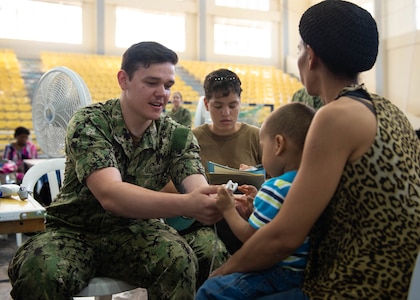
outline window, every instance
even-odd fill
[[[237,8],[248,9],[253,10],[268,11],[269,9],[269,0],[215,0],[216,7],[217,6],[221,6]]]
[[[270,58],[272,55],[271,33],[272,31],[270,22],[254,21],[226,18],[215,18],[214,33],[214,51],[216,54],[248,56],[253,57]]]
[[[143,41],[156,41],[175,51],[184,52],[186,47],[185,18],[183,15],[178,15],[167,13],[149,13],[134,9],[120,7],[116,7],[116,46],[122,48],[127,48],[133,44]]]
[[[374,3],[371,1],[364,3],[360,5],[360,6],[366,10],[371,14],[373,18],[375,18],[375,14]]]
[[[81,44],[83,39],[82,22],[82,7],[79,5],[71,5],[51,3],[38,1],[20,0],[0,0],[0,38],[37,41],[61,43],[74,44]]]
[[[415,16],[416,20],[416,30],[420,30],[420,0],[416,0]]]

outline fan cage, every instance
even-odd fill
[[[44,153],[51,157],[61,157],[65,156],[65,139],[67,126],[71,118],[76,111],[92,102],[91,96],[87,86],[81,77],[74,71],[64,66],[60,66],[49,70],[42,76],[37,85],[34,94],[32,102],[32,106],[33,126],[37,141]]]

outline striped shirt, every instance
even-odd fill
[[[281,208],[292,183],[296,175],[297,171],[291,171],[277,177],[266,180],[258,192],[254,200],[254,211],[248,221],[253,228],[258,229],[271,221],[277,214]],[[282,266],[297,271],[302,271],[305,269],[309,247],[309,238],[307,237],[302,245],[296,249],[294,253],[279,263]]]

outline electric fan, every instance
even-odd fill
[[[32,101],[32,109],[33,127],[38,143],[43,151],[50,157],[65,157],[65,144],[66,130],[68,123],[73,115],[78,109],[91,103],[92,101],[90,93],[86,84],[80,76],[74,71],[66,67],[60,66],[48,70],[40,79],[36,87]]]

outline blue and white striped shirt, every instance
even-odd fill
[[[258,229],[271,221],[277,214],[281,208],[292,183],[296,175],[297,171],[290,171],[278,177],[272,178],[264,182],[257,194],[254,200],[254,211],[248,221],[253,228]],[[304,271],[307,261],[307,257],[309,249],[309,237],[307,237],[302,245],[291,255],[278,264],[282,266],[297,271]]]

